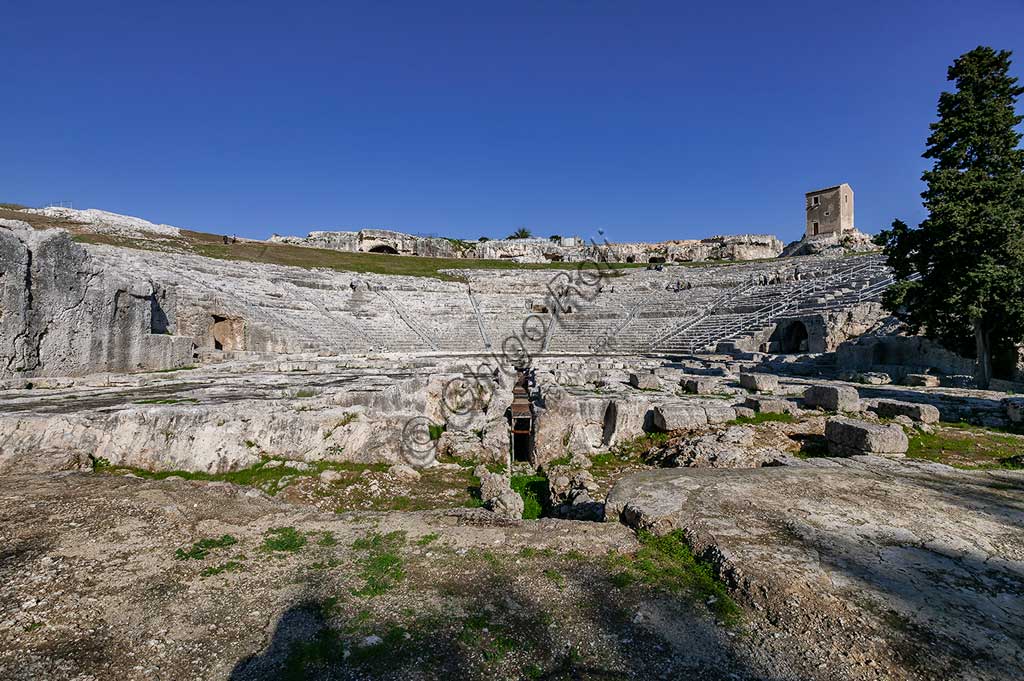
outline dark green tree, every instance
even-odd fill
[[[884,295],[883,304],[914,331],[936,340],[949,349],[976,358],[976,381],[983,388],[991,381],[993,349],[1010,349],[1024,342],[1024,150],[1018,147],[1022,136],[1016,129],[1024,117],[1015,114],[1016,100],[1024,91],[1009,74],[1011,53],[981,46],[957,58],[948,71],[948,80],[955,82],[955,91],[940,93],[937,121],[931,124],[925,157],[935,161],[922,177],[928,188],[921,194],[929,216],[914,230],[898,219],[877,237],[898,280]]]
[[[507,237],[509,239],[527,239],[532,237],[532,233],[529,229],[525,228],[520,228]]]

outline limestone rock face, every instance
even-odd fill
[[[900,416],[909,417],[912,421],[929,424],[939,422],[940,414],[937,408],[929,404],[921,404],[892,400],[879,400],[873,409],[879,416],[886,418],[894,418]]]
[[[794,631],[801,627],[821,641],[821,631],[829,631],[830,646],[854,648],[872,636],[892,636],[897,628],[905,632],[904,641],[922,654],[922,674],[902,668],[880,673],[876,678],[1018,679],[1024,677],[1024,662],[1020,655],[1020,614],[1024,580],[1019,565],[1024,512],[1019,504],[1024,478],[1020,471],[962,471],[925,462],[892,461],[877,457],[805,460],[798,466],[765,467],[752,470],[673,468],[644,471],[619,479],[607,497],[606,518],[660,534],[681,529],[697,555],[707,556],[738,596]],[[900,643],[901,660],[909,648]],[[824,676],[839,678],[831,668]]]
[[[489,472],[485,466],[477,466],[473,474],[480,480],[481,497],[485,507],[503,517],[511,519],[522,519],[525,504],[522,497],[512,489],[508,478],[502,474]]]
[[[854,412],[860,410],[860,402],[859,395],[856,389],[848,386],[812,386],[804,392],[803,398],[806,405],[810,407],[818,407],[828,411],[841,412]]]
[[[163,293],[148,280],[124,277],[96,266],[87,252],[63,230],[35,231],[24,223],[0,219],[0,378],[18,376],[74,376],[101,372],[172,368],[189,364],[194,356],[192,339],[167,335],[171,330],[159,304]]]
[[[899,425],[883,425],[842,417],[830,417],[826,423],[825,434],[830,454],[841,456],[872,454],[893,457],[905,456],[909,446],[908,437]]]
[[[783,453],[773,449],[754,446],[754,429],[742,426],[732,426],[723,431],[684,438],[663,450],[662,457],[666,465],[680,467],[735,468],[756,468],[784,457]]]

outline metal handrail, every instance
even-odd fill
[[[825,289],[827,284],[838,279],[844,279],[860,271],[877,266],[876,262],[862,262],[819,278],[808,280],[809,286],[804,286],[785,295],[783,300],[774,301],[750,313],[732,324],[733,330],[723,335],[717,332],[710,332],[686,341],[684,347],[691,352],[696,348],[709,344],[713,341],[729,340],[753,325],[763,326],[771,322],[775,316],[797,304],[807,297]],[[668,338],[663,336],[660,340],[652,343],[650,349]],[[715,315],[713,311],[702,317],[699,321]],[[696,322],[688,327],[692,328]]]

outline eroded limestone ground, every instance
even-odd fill
[[[3,547],[0,586],[0,676],[6,679],[121,678],[137,679],[404,678],[673,678],[694,674],[701,678],[815,677],[815,664],[789,649],[788,636],[754,617],[736,620],[714,587],[684,571],[673,577],[653,576],[643,561],[666,560],[665,553],[630,555],[641,549],[633,535],[618,523],[500,522],[481,511],[466,510],[443,513],[325,514],[223,483],[144,480],[119,476],[67,473],[41,476],[9,476],[0,480],[0,541]]]
[[[861,456],[843,459],[813,458],[797,465],[742,470],[666,469],[645,472],[623,479],[608,496],[608,516],[661,533],[681,529],[696,551],[713,555],[717,568],[743,601],[774,619],[788,621],[792,631],[811,631],[845,651],[846,661],[883,657],[895,660],[915,678],[1015,679],[1024,674],[1024,473],[1009,470],[963,471],[936,464]]]

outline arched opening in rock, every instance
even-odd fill
[[[872,349],[872,365],[885,365],[893,363],[890,354],[888,346],[884,343],[878,342],[880,343],[875,343]]]
[[[785,321],[780,322],[773,335],[773,339],[777,344],[779,354],[794,354],[808,351],[808,342],[809,334],[806,326],[802,321],[796,320]]]
[[[232,318],[216,315],[212,315],[211,337],[214,350],[233,351],[244,350],[244,320],[237,318]]]
[[[379,244],[369,249],[369,253],[386,254],[397,255],[398,251],[394,247],[384,244]]]
[[[666,258],[662,256],[651,256],[648,262],[651,264],[663,264],[666,262]]]
[[[626,262],[629,263],[635,263],[635,256],[634,256],[631,255],[626,257]]]

